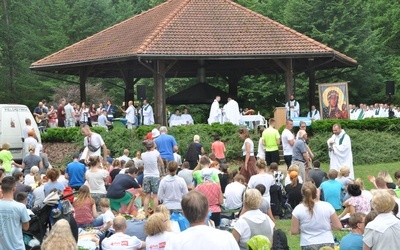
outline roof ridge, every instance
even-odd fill
[[[164,21],[160,23],[153,33],[150,34],[144,41],[137,52],[137,54],[140,54],[145,53],[153,41],[168,25],[178,14],[183,8],[189,4],[192,0],[180,0],[183,1],[183,2],[179,8],[172,12],[165,18],[164,17]],[[169,0],[165,2],[162,4],[166,4],[175,1],[180,1],[178,0]],[[154,8],[160,6],[162,5],[159,5]]]
[[[252,10],[248,9],[241,5],[232,1],[233,0],[223,0],[237,7],[242,9],[247,12],[253,15],[262,19],[266,19],[270,21],[277,26],[278,26],[300,37],[307,39],[308,41],[313,43],[321,48],[326,50],[329,51],[333,51],[337,53],[341,54],[341,53],[327,46],[320,42],[316,41],[316,40],[301,33],[276,21],[266,16],[264,16]]]

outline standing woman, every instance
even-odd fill
[[[244,158],[244,165],[241,167],[240,172],[246,179],[246,182],[249,182],[250,177],[256,174],[257,174],[255,166],[256,164],[256,160],[254,154],[254,144],[250,137],[250,135],[247,129],[246,128],[242,128],[238,130],[238,135],[240,139],[244,140],[244,143],[242,147],[242,154]]]
[[[319,200],[319,194],[317,194],[317,187],[311,182],[304,183],[301,191],[303,196],[303,201],[301,204],[297,205],[292,214],[291,233],[293,235],[300,234],[300,241],[301,249],[319,249],[325,246],[334,247],[334,237],[331,230],[342,230],[342,225],[332,205],[326,202]]]
[[[199,135],[194,135],[193,143],[189,144],[188,149],[185,156],[186,161],[188,161],[190,166],[190,169],[193,170],[197,165],[200,157],[204,154],[204,150],[203,146],[200,142],[200,138]]]
[[[89,110],[90,118],[90,122],[93,127],[93,123],[95,123],[96,124],[98,119],[98,115],[96,107],[96,106],[93,102],[93,105],[92,103]]]
[[[48,113],[48,124],[50,128],[54,128],[57,127],[57,110],[53,108],[55,107],[52,105],[51,104],[50,109]]]
[[[80,124],[84,123],[89,124],[90,115],[89,110],[89,108],[87,107],[85,102],[82,102],[81,107],[80,114],[81,112],[80,123]]]
[[[100,157],[98,156],[90,156],[89,159],[89,164],[88,162],[89,169],[85,174],[85,178],[88,182],[90,189],[90,193],[95,202],[97,210],[98,211],[100,211],[100,199],[102,198],[106,198],[106,194],[107,192],[105,187],[108,182],[109,177],[109,173],[108,171],[101,168],[100,163]]]

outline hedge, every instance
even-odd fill
[[[332,126],[337,123],[341,124],[342,128],[349,129],[365,130],[380,131],[400,131],[400,119],[396,118],[392,119],[384,118],[366,118],[368,119],[360,120],[321,120],[312,122],[311,127],[311,133],[330,132],[332,131]]]

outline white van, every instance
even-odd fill
[[[34,118],[28,107],[24,105],[14,104],[0,104],[0,148],[3,143],[11,143],[10,152],[12,153],[14,161],[19,162],[23,160],[24,154],[24,142],[23,129],[26,125],[24,120],[28,117],[31,121],[31,125],[35,131],[38,139],[38,143],[41,143],[41,138],[39,130]]]

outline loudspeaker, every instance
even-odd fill
[[[395,82],[393,81],[386,81],[386,95],[391,96],[389,95],[394,95],[395,93]]]
[[[137,85],[137,96],[138,100],[142,100],[141,101],[145,99],[146,99],[146,87],[143,85]]]

